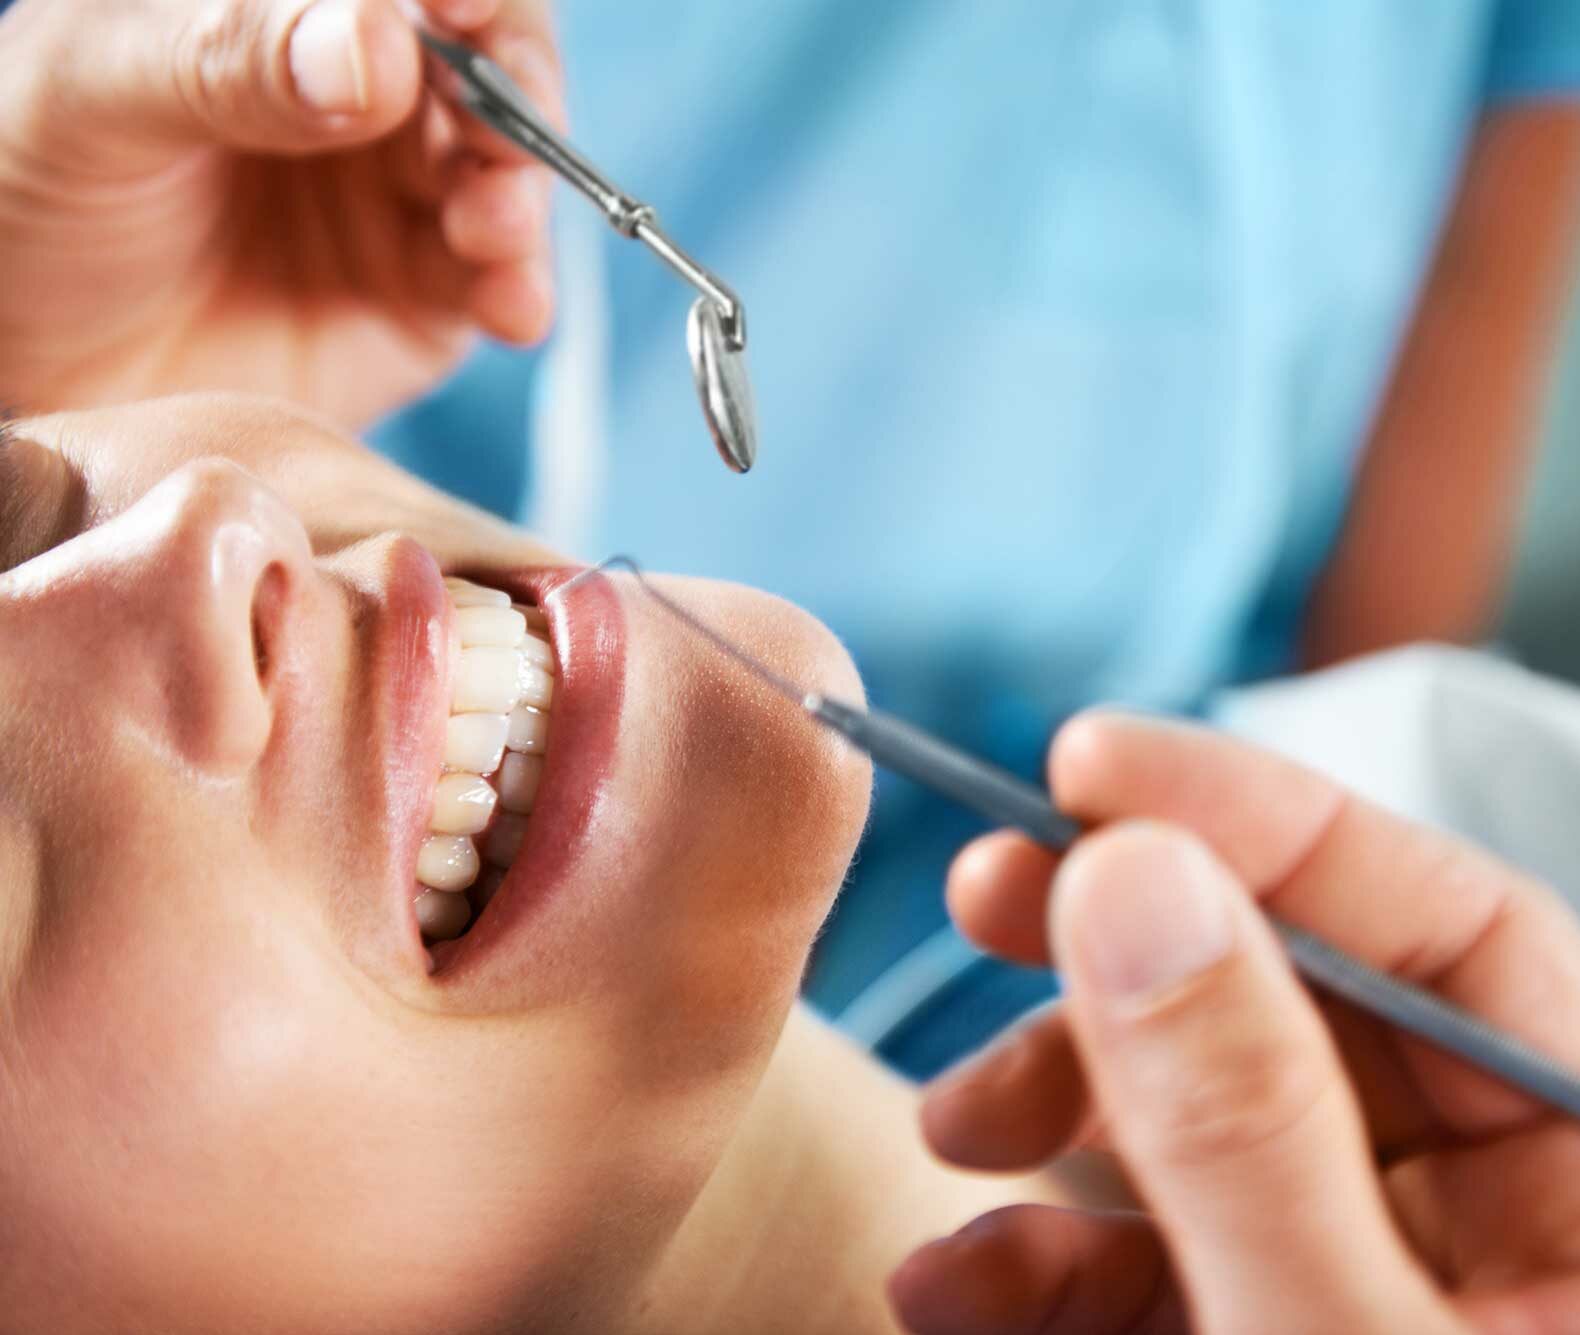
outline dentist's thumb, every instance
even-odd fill
[[[1065,860],[1056,877],[1049,922],[1082,1063],[1118,1150],[1163,1234],[1197,1330],[1205,1335],[1264,1335],[1268,1331],[1412,1332],[1421,1335],[1460,1329],[1406,1249],[1387,1213],[1357,1102],[1318,1011],[1291,971],[1276,938],[1232,873],[1196,838],[1172,827],[1138,823],[1111,827],[1084,839]]]
[[[136,169],[174,151],[208,143],[264,154],[300,155],[366,143],[386,135],[414,111],[422,84],[416,33],[390,0],[161,0],[157,3],[64,5],[55,0],[24,0],[7,19],[13,39],[30,47],[26,67],[39,112],[55,119],[57,137],[78,135],[83,153],[118,154],[117,167]]]

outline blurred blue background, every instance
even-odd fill
[[[1572,298],[1553,388],[1542,426],[1542,440],[1533,485],[1524,512],[1522,541],[1512,579],[1502,637],[1527,663],[1572,681],[1580,682],[1580,301]]]

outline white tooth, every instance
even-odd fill
[[[460,643],[463,648],[482,645],[516,646],[526,636],[526,624],[522,615],[509,607],[471,606],[457,609],[456,622]]]
[[[430,888],[443,891],[459,891],[471,884],[479,871],[479,861],[476,849],[471,839],[465,836],[431,835],[425,838],[418,854],[416,879]]]
[[[458,577],[447,577],[445,583],[451,602],[457,609],[476,606],[510,607],[510,599],[508,595],[500,591],[484,587]]]
[[[505,746],[514,726],[511,717],[489,713],[454,714],[447,719],[443,764],[447,769],[487,775],[497,769]]]
[[[512,751],[536,754],[545,754],[548,729],[549,715],[522,704],[512,711],[509,718],[505,745]]]
[[[556,670],[556,663],[552,648],[547,639],[535,634],[527,634],[517,646],[525,661],[542,669],[553,674]]]
[[[546,613],[540,608],[527,605],[513,604],[514,609],[522,614],[529,629],[539,633],[546,633],[548,628],[548,619]]]
[[[503,869],[489,866],[482,870],[477,881],[469,892],[468,897],[473,905],[474,913],[481,913],[497,893],[506,875]]]
[[[543,769],[543,757],[510,752],[505,757],[496,779],[500,804],[506,812],[529,813],[533,808]]]
[[[485,840],[484,855],[490,864],[497,867],[509,867],[519,852],[526,834],[527,822],[525,817],[507,812],[500,812],[496,817]]]
[[[461,650],[455,676],[451,708],[454,713],[479,712],[507,715],[523,694],[520,682],[522,667],[520,656],[515,649],[496,646],[479,646]]]
[[[542,668],[521,659],[517,686],[519,702],[540,709],[547,709],[553,700],[554,677]]]
[[[485,829],[498,801],[498,794],[488,782],[476,774],[457,773],[442,776],[436,785],[435,798],[429,828],[436,833],[458,835],[478,834]]]
[[[427,890],[412,902],[419,927],[426,938],[437,940],[450,940],[459,936],[471,919],[471,909],[465,895],[437,890]]]

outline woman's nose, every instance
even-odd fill
[[[139,621],[154,632],[152,671],[164,680],[162,711],[171,742],[187,761],[213,773],[240,773],[251,767],[267,745],[276,713],[270,687],[282,639],[288,634],[292,611],[315,579],[309,542],[300,522],[273,492],[234,464],[218,459],[190,463],[163,481],[138,504],[150,540],[143,550]]]

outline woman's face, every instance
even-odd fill
[[[562,569],[468,565],[471,578],[546,607],[558,665],[542,779],[522,850],[483,916],[433,964],[413,916],[416,859],[431,818],[458,658],[456,616],[433,557],[409,539],[384,535],[317,558],[295,513],[249,473],[217,461],[185,465],[120,513],[45,551],[33,551],[106,508],[65,459],[155,458],[284,441],[311,456],[319,428],[251,406],[205,400],[25,425],[10,448],[9,571],[0,577],[0,1307],[20,1330],[478,1332],[508,1327],[616,1329],[697,1198],[773,1047],[813,935],[840,881],[866,809],[867,769],[645,602],[629,584],[592,578],[549,598]],[[667,586],[716,626],[810,686],[849,696],[859,691],[846,658],[824,629],[784,604],[736,587],[676,581]]]

